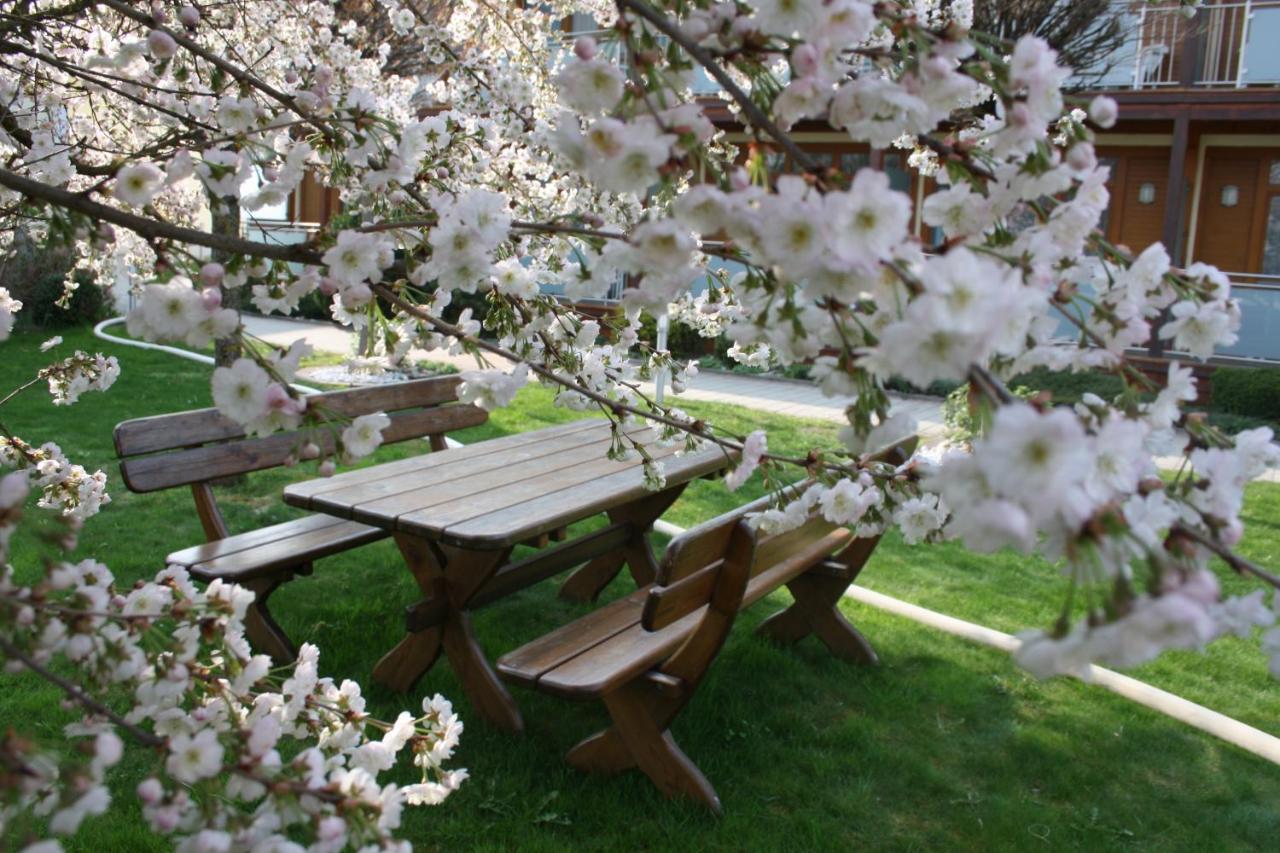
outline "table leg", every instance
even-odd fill
[[[628,524],[634,532],[633,536],[615,551],[600,556],[575,571],[563,584],[559,593],[561,598],[579,602],[594,601],[620,570],[623,564],[627,565],[638,587],[646,586],[655,580],[658,567],[649,539],[653,524],[675,501],[686,487],[686,482],[648,496],[634,503],[608,511],[610,522]]]
[[[493,670],[475,636],[466,607],[467,603],[509,556],[510,549],[491,551],[467,551],[405,534],[396,534],[394,538],[426,601],[443,603],[443,617],[433,625],[410,633],[379,661],[374,670],[374,679],[398,692],[407,692],[433,665],[443,650],[469,699],[483,717],[498,727],[518,733],[523,730],[523,722],[517,706]]]

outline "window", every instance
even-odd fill
[[[1269,203],[1261,269],[1263,275],[1280,275],[1280,194],[1271,196]],[[1272,167],[1274,175],[1275,163]]]

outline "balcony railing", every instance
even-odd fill
[[[1080,78],[1091,87],[1114,89],[1146,89],[1168,87],[1215,87],[1280,86],[1280,0],[1247,0],[1203,6],[1189,19],[1176,4],[1158,5],[1124,2],[1114,8],[1126,38],[1103,69],[1085,70]]]

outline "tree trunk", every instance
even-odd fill
[[[221,199],[210,194],[211,232],[218,235],[240,236],[240,207],[234,199]],[[228,366],[243,354],[238,340],[234,338],[223,338],[215,341],[214,359],[218,366]],[[224,285],[220,285],[223,307],[237,309],[241,306],[239,288],[228,288]],[[212,252],[212,261],[225,265],[231,255],[215,248]]]

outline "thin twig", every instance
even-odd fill
[[[0,651],[7,657],[18,662],[37,675],[59,688],[72,699],[94,713],[107,718],[114,724],[122,728],[143,745],[156,748],[163,748],[167,744],[164,740],[129,722],[87,692],[77,684],[49,670],[26,655],[18,648],[0,636]]]
[[[805,171],[817,175],[825,169],[777,126],[765,113],[733,80],[714,58],[693,41],[665,15],[641,0],[617,0],[618,4],[632,10],[677,44],[711,75],[738,104],[753,126],[765,132],[784,148],[798,166]]]
[[[1179,524],[1171,528],[1171,533],[1192,539],[1212,552],[1238,573],[1251,575],[1280,590],[1280,577],[1264,569],[1246,558],[1235,553],[1223,544],[1194,528]]]

